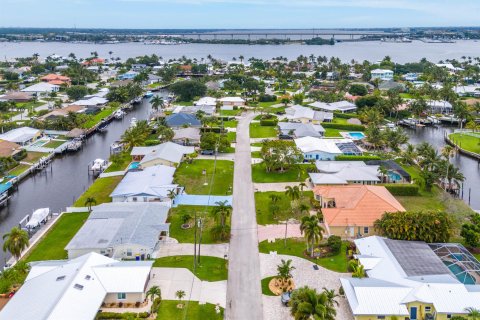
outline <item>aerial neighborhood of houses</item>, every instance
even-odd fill
[[[68,165],[68,179],[57,180],[66,193],[43,196],[62,200],[62,210],[33,207],[32,213],[20,212],[4,237],[6,266],[0,277],[0,319],[182,319],[185,314],[192,314],[192,319],[258,319],[425,320],[468,319],[480,306],[480,262],[475,258],[480,251],[480,218],[463,200],[465,176],[451,159],[466,155],[480,160],[478,125],[480,84],[464,75],[468,62],[394,64],[389,57],[374,63],[348,63],[316,56],[287,61],[282,58],[223,61],[214,58],[165,60],[155,55],[133,58],[101,58],[94,51],[89,58],[53,55],[6,62],[1,72],[0,111],[2,126],[0,137],[0,205],[15,211],[15,201],[30,201],[21,186],[32,179],[36,190],[47,191],[50,178]],[[89,182],[81,194],[72,193],[67,185],[79,183]],[[429,145],[429,135],[441,135],[438,146]],[[443,79],[458,79],[456,87]],[[445,124],[450,130],[439,133]]]

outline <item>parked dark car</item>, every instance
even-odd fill
[[[280,140],[291,140],[293,139],[290,135],[280,134],[279,137]]]
[[[213,150],[202,150],[201,153],[201,155],[215,155],[215,151]]]
[[[291,292],[285,292],[283,293],[282,293],[281,297],[281,301],[284,306],[288,306],[288,304],[291,298]]]

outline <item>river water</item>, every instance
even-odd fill
[[[93,51],[97,51],[100,57],[109,58],[109,51],[113,52],[112,56],[124,59],[144,55],[156,54],[166,59],[185,57],[198,59],[205,58],[210,54],[216,59],[230,60],[235,57],[242,55],[247,59],[251,57],[266,59],[281,56],[294,59],[301,55],[308,55],[313,54],[317,56],[337,57],[345,61],[355,60],[360,61],[366,60],[373,61],[381,60],[387,55],[391,56],[394,62],[403,63],[417,61],[424,57],[433,62],[448,59],[459,59],[463,56],[470,56],[475,57],[480,55],[480,42],[466,40],[453,43],[425,43],[417,40],[410,43],[393,43],[376,41],[370,42],[344,42],[333,45],[313,46],[297,44],[281,45],[228,45],[206,44],[156,45],[147,45],[138,42],[134,43],[105,44],[46,42],[0,42],[0,59],[7,59],[31,56],[37,52],[42,59],[51,54],[66,56],[72,52],[79,58],[89,57]]]
[[[93,182],[92,176],[88,174],[88,165],[96,158],[108,159],[110,152],[110,144],[118,139],[129,126],[131,118],[135,117],[139,120],[147,119],[151,109],[149,101],[145,99],[140,103],[121,120],[113,120],[108,127],[107,132],[95,134],[88,139],[80,151],[55,158],[51,166],[44,171],[28,177],[19,183],[17,192],[13,193],[8,205],[0,210],[0,234],[2,235],[18,224],[25,215],[30,214],[36,209],[48,206],[52,212],[60,212],[73,203]],[[0,262],[4,262],[5,254],[0,250]]]

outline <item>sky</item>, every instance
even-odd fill
[[[229,29],[276,28],[359,28],[392,27],[455,26],[480,26],[480,0],[474,0],[0,0],[0,27],[66,27],[89,28],[144,28],[175,29],[194,28]]]

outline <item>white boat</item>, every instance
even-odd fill
[[[132,118],[130,122],[130,127],[133,127],[137,125],[137,119],[136,118]]]
[[[94,172],[95,173],[102,172],[106,169],[108,165],[108,161],[106,160],[101,159],[97,159],[95,160],[94,160],[92,165],[91,166],[90,170]]]
[[[125,112],[121,110],[117,110],[114,114],[114,117],[117,119],[122,119],[125,115],[126,113]]]
[[[48,217],[50,213],[50,209],[48,208],[41,208],[36,210],[35,210],[29,220],[25,226],[28,230],[34,229],[40,226],[41,224],[46,222]]]
[[[153,92],[151,91],[147,91],[144,96],[145,98],[149,98],[153,96]]]
[[[67,150],[70,151],[76,151],[80,148],[82,144],[82,140],[78,138],[74,138],[67,146]]]

